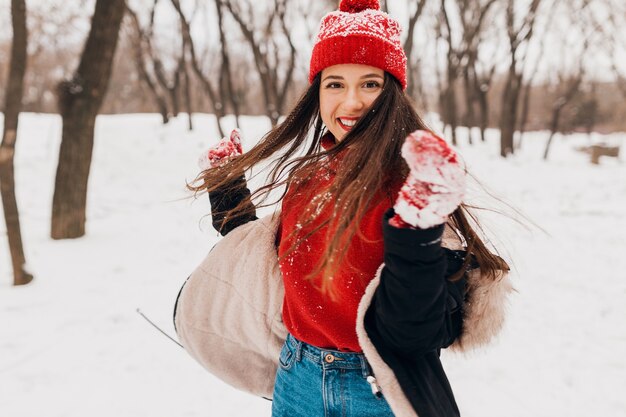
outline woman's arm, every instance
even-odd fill
[[[212,224],[217,231],[224,236],[237,227],[246,223],[257,219],[255,206],[250,199],[251,194],[247,186],[245,175],[239,176],[230,185],[223,189],[209,192],[209,198],[211,206]],[[245,208],[240,211],[236,216],[227,220],[226,213],[230,210],[235,208],[245,200]]]
[[[414,355],[437,350],[450,344],[458,334],[459,324],[452,320],[453,312],[462,307],[455,299],[449,300],[448,284],[445,278],[447,267],[447,255],[441,246],[444,224],[427,229],[396,228],[388,223],[395,213],[391,208],[384,216],[383,229],[385,246],[384,263],[379,284],[370,307],[369,321],[364,324],[368,333],[375,331],[388,347],[395,352],[408,355]]]
[[[219,190],[209,191],[212,217],[212,224],[215,229],[224,236],[237,227],[250,221],[257,219],[255,207],[250,199],[251,193],[247,187],[246,176],[242,174]],[[229,136],[221,139],[218,143],[202,153],[198,161],[200,168],[204,170],[211,169],[218,169],[228,163],[231,158],[241,155],[243,151],[240,130],[234,129]],[[229,218],[225,217],[228,212],[238,207],[241,202],[245,205]]]
[[[451,344],[461,331],[462,315],[454,313],[462,309],[463,300],[457,287],[446,281],[448,256],[441,243],[447,217],[461,204],[465,183],[464,172],[453,149],[448,146],[445,141],[426,131],[417,131],[408,136],[402,148],[402,154],[410,169],[409,175],[399,193],[393,209],[388,210],[383,218],[384,262],[379,284],[372,301],[369,323],[370,330],[375,331],[389,348],[398,353],[412,355],[436,351]]]

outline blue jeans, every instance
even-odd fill
[[[272,417],[392,417],[393,413],[383,396],[376,397],[366,379],[371,373],[370,368],[363,354],[320,349],[300,341],[289,334],[281,351],[273,396]]]

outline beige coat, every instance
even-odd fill
[[[282,307],[284,291],[275,242],[279,224],[279,214],[275,214],[243,225],[231,232],[216,244],[204,260],[192,274],[183,288],[178,300],[175,322],[180,341],[189,354],[210,372],[236,388],[263,397],[272,398],[274,382],[280,351],[287,334],[282,319]],[[468,290],[462,335],[449,348],[453,350],[465,351],[487,343],[501,330],[504,318],[506,299],[512,288],[506,274],[496,281],[485,280],[477,269],[468,275]],[[391,369],[386,365],[369,339],[363,325],[363,319],[380,279],[381,266],[368,287],[359,305],[356,327],[359,342],[386,399],[396,416],[417,417]],[[453,231],[446,229],[442,245],[452,249],[461,249],[460,241]]]

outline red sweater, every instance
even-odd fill
[[[367,211],[360,225],[361,231],[371,244],[354,235],[343,262],[333,280],[338,302],[333,301],[318,290],[321,276],[316,276],[312,282],[304,279],[313,269],[321,257],[327,243],[325,236],[328,224],[306,240],[293,252],[280,263],[285,289],[285,296],[283,308],[283,319],[288,331],[298,339],[317,347],[352,352],[362,352],[357,339],[356,328],[357,308],[367,286],[383,261],[383,246],[382,221],[384,212],[394,203],[381,192]],[[319,181],[313,180],[295,190],[291,186],[283,199],[279,251],[280,256],[289,249],[294,241],[286,239],[297,225],[297,218],[302,213],[308,202],[303,200],[308,191],[306,187],[327,185],[335,177],[331,174],[327,176],[320,175]],[[333,203],[326,206],[317,219],[325,218],[332,214]],[[317,220],[307,227],[314,227],[322,221]],[[395,197],[400,186],[390,194]]]

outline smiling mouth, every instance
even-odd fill
[[[344,118],[337,118],[338,123],[340,127],[347,131],[351,130],[352,127],[356,124],[358,119],[356,118],[352,118],[348,119]]]

